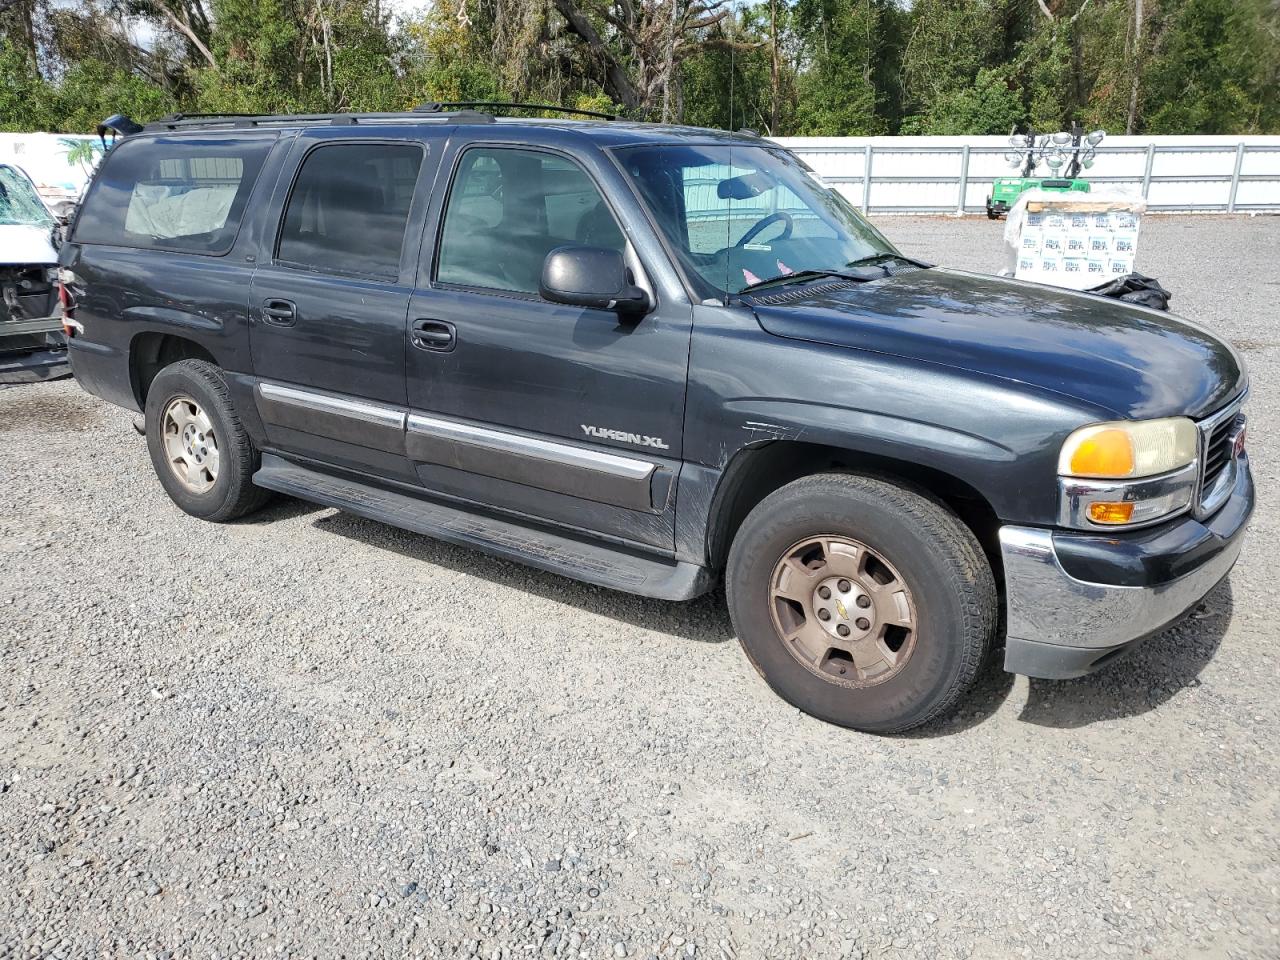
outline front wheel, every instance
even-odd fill
[[[841,726],[879,733],[899,732],[928,722],[950,711],[972,686],[991,646],[997,618],[997,595],[992,571],[974,535],[954,514],[930,498],[881,479],[845,474],[823,474],[800,479],[768,495],[746,518],[733,540],[725,579],[730,614],[744,651],[775,692],[806,713]]]

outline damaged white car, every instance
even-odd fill
[[[50,379],[67,375],[66,344],[59,310],[57,272],[57,262],[61,228],[53,213],[45,206],[29,177],[20,168],[0,163],[0,383]]]

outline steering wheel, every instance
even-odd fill
[[[762,218],[746,231],[735,246],[743,247],[769,226],[777,222],[785,222],[785,227],[782,233],[775,239],[784,240],[791,236],[794,224],[792,216],[785,212],[779,211]]]

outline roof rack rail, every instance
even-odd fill
[[[281,114],[277,115],[232,113],[218,114],[197,114],[173,113],[146,125],[147,130],[176,130],[181,128],[220,125],[229,125],[234,128],[251,128],[268,125],[287,126],[293,124],[351,124],[368,121],[408,120],[421,121],[425,120],[459,122],[493,122],[493,117],[472,111],[442,112],[426,118],[420,111],[363,112],[348,111],[337,113],[300,114]]]
[[[460,102],[424,103],[409,111],[367,112],[349,111],[309,114],[196,113],[175,112],[129,132],[167,130],[171,131],[189,127],[224,125],[237,129],[255,128],[261,126],[285,126],[297,124],[356,124],[369,121],[415,120],[446,121],[456,123],[493,123],[495,118],[489,109],[550,111],[615,121],[616,115],[553,105],[478,101]],[[112,118],[127,123],[127,118]]]
[[[249,118],[262,116],[261,114],[247,113],[197,113],[175,112],[159,118],[155,122],[159,123],[176,122],[186,120],[228,119],[239,118]]]
[[[562,113],[613,121],[618,119],[618,115],[597,111],[580,109],[548,104],[490,101],[461,101],[459,102],[435,102],[420,104],[414,108],[414,113],[437,113],[450,110],[517,110],[524,110]]]

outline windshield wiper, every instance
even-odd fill
[[[879,266],[886,274],[890,271],[882,265],[884,260],[894,260],[913,265],[922,269],[927,269],[935,265],[926,262],[907,257],[897,253],[883,252],[854,260],[847,263],[846,267],[867,266]]]
[[[755,282],[741,288],[739,295],[770,287],[821,278],[835,278],[858,282],[864,282],[881,278],[883,274],[878,272],[874,273],[852,270],[841,271],[833,270],[805,269]],[[857,268],[858,264],[850,264]]]

